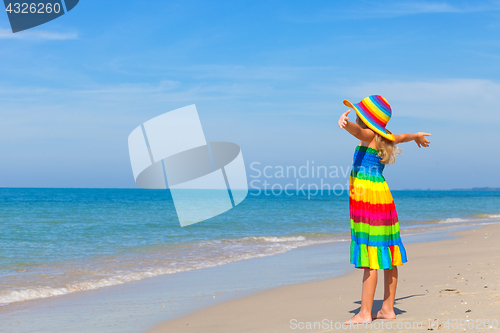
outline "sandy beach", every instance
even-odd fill
[[[499,304],[499,292],[500,272],[498,264],[500,256],[500,224],[496,223],[455,233],[455,239],[406,245],[409,262],[399,268],[399,281],[395,306],[396,320],[374,320],[371,325],[355,327],[340,327],[341,323],[359,310],[360,303],[362,271],[358,270],[341,277],[322,281],[279,287],[246,297],[227,301],[160,324],[149,332],[154,333],[169,332],[284,332],[305,331],[328,332],[352,329],[362,332],[380,332],[388,330],[406,332],[429,330],[463,331],[498,330],[500,317]],[[379,269],[379,276],[373,311],[380,309],[383,297],[383,271]]]

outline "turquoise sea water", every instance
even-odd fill
[[[0,237],[0,305],[98,288],[144,279],[149,277],[221,265],[241,260],[283,253],[300,247],[349,239],[348,194],[312,195],[306,192],[292,192],[293,195],[251,192],[239,206],[221,215],[181,229],[169,192],[164,190],[114,189],[14,189],[2,188],[0,192],[0,223],[2,230]],[[500,216],[500,191],[392,191],[402,230],[402,237],[425,230],[446,228],[460,224],[484,223]]]

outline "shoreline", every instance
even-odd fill
[[[350,240],[350,235],[346,233],[339,233],[326,236],[322,239],[315,239],[306,234],[299,233],[276,236],[265,236],[230,239],[225,241],[241,241],[247,238],[261,239],[265,244],[268,240],[271,246],[278,244],[284,248],[274,253],[260,253],[246,254],[241,258],[232,258],[228,261],[221,263],[201,263],[196,267],[184,268],[180,267],[168,272],[168,268],[158,268],[154,272],[142,271],[129,271],[125,274],[121,274],[98,279],[80,280],[54,286],[47,286],[41,290],[36,288],[22,288],[0,296],[0,308],[21,302],[32,301],[82,292],[92,291],[133,282],[136,282],[155,277],[181,273],[200,269],[213,268],[242,261],[250,260],[269,256],[281,255],[290,251],[317,245],[337,243]],[[421,242],[420,238],[427,234],[434,239],[446,238],[444,235],[455,229],[469,228],[488,223],[493,223],[499,216],[491,214],[483,214],[470,218],[449,218],[433,223],[427,221],[411,224],[401,228],[401,232],[405,239],[417,239],[416,242]],[[64,265],[64,261],[51,263],[53,266]],[[102,256],[103,260],[112,260],[113,254],[108,257]],[[34,268],[33,272],[41,268]],[[90,262],[89,258],[83,258]]]
[[[500,223],[492,223],[453,233],[454,238],[450,239],[405,245],[409,256],[409,261],[399,268],[399,278],[395,309],[398,318],[390,321],[374,320],[371,327],[359,327],[360,331],[376,332],[385,330],[379,327],[384,322],[393,325],[414,325],[409,329],[403,328],[405,332],[426,330],[430,328],[444,330],[462,330],[462,326],[452,327],[455,323],[464,325],[465,330],[487,329],[486,325],[500,321],[500,316],[493,305],[499,304],[500,270],[498,266],[500,262]],[[153,333],[168,332],[235,332],[240,331],[263,332],[312,331],[321,332],[332,332],[341,328],[335,328],[335,323],[340,323],[349,318],[359,310],[361,289],[361,271],[355,270],[345,275],[331,279],[274,288],[241,298],[231,300],[195,311],[189,314],[163,322],[147,332]],[[375,297],[373,312],[381,308],[383,295],[383,273],[379,270],[379,281]],[[468,327],[473,319],[474,326]],[[378,321],[379,329],[374,326]],[[413,323],[420,323],[420,328]]]
[[[92,290],[10,304],[0,308],[0,327],[16,328],[16,331],[101,332],[144,332],[155,327],[168,319],[167,325],[178,319],[188,317],[216,306],[251,298],[257,295],[282,288],[298,286],[344,278],[353,274],[353,268],[348,263],[348,247],[345,241],[300,247],[290,251],[276,255],[245,260],[219,266],[160,276]],[[484,224],[448,225],[444,228],[428,230],[424,233],[410,234],[404,236],[405,247],[421,244],[439,243],[444,239],[456,239],[451,232],[466,229],[472,230],[500,222],[489,218]],[[73,320],[76,315],[80,320]]]

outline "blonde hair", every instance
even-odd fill
[[[381,159],[381,164],[386,164],[395,163],[396,155],[400,154],[401,149],[394,144],[394,142],[387,139],[383,137],[378,133],[374,132],[376,145],[378,151],[378,155]],[[369,128],[358,116],[355,121],[361,128],[365,129]]]

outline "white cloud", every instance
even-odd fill
[[[384,96],[392,106],[393,110],[397,110],[398,114],[408,116],[430,118],[445,118],[475,121],[480,120],[500,120],[500,113],[498,109],[500,104],[500,83],[489,80],[475,79],[449,79],[445,80],[425,81],[417,81],[369,82],[354,86],[339,89],[355,102],[369,95],[376,94]],[[335,92],[339,92],[338,88],[333,88]]]
[[[285,16],[286,20],[303,23],[314,22],[319,22],[335,20],[341,20],[376,19],[425,14],[438,13],[463,13],[493,11],[500,10],[500,6],[496,3],[481,4],[469,5],[470,4],[463,5],[453,2],[449,3],[444,1],[440,2],[405,1],[387,2],[369,2],[360,6],[356,6],[355,10],[347,9],[348,10],[338,9],[323,9],[320,11],[309,14],[301,13],[298,15],[293,14]]]
[[[465,8],[456,7],[444,2],[440,3],[422,2],[403,2],[399,3],[396,3],[392,5],[384,5],[371,11],[375,14],[401,15],[407,15],[429,13],[453,13],[473,11],[478,11],[482,7],[470,8]]]
[[[346,98],[354,102],[358,102],[367,95],[378,94],[387,98],[393,109],[395,115],[425,119],[451,119],[464,123],[488,120],[500,122],[500,113],[498,109],[500,104],[500,82],[481,79],[445,79],[421,81],[372,81],[349,85],[325,85],[318,82],[310,82],[299,86],[283,86],[278,83],[271,84],[249,81],[243,83],[219,82],[210,84],[206,82],[186,83],[169,80],[163,80],[156,83],[136,83],[100,85],[96,84],[89,87],[77,89],[0,86],[0,99],[4,107],[13,107],[20,106],[32,110],[45,106],[50,109],[64,105],[71,108],[73,112],[93,113],[93,110],[106,109],[108,113],[134,114],[141,109],[151,111],[177,106],[183,103],[201,102],[220,105],[228,101],[234,105],[241,105],[268,113],[299,114],[306,114],[311,116],[332,108],[340,107],[342,99]],[[470,116],[478,113],[480,117]]]
[[[15,33],[12,33],[12,31],[7,29],[0,29],[0,39],[9,39],[32,40],[65,40],[78,39],[78,34],[73,32],[62,33],[58,32],[51,31],[37,30],[27,30]]]
[[[94,89],[76,91],[76,93],[93,94],[123,94],[127,95],[148,94],[160,93],[172,90],[180,85],[180,82],[168,80],[161,80],[158,85],[144,84],[128,84],[130,83],[123,84],[104,86],[100,86]]]

